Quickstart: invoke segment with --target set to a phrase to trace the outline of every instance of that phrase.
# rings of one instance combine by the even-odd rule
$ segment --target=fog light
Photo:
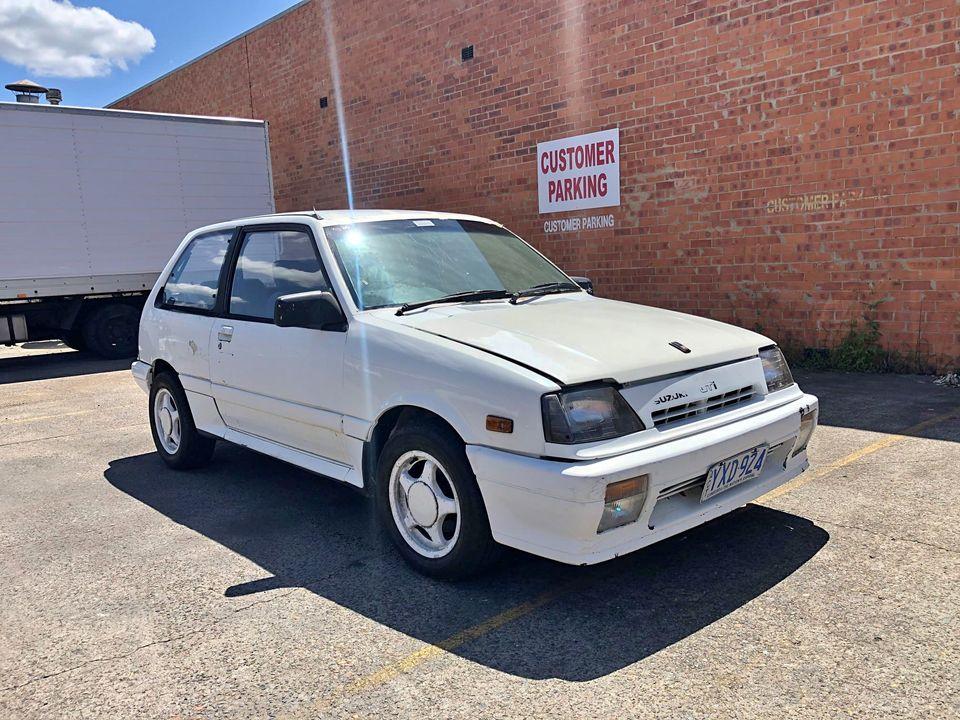
[[[605,495],[605,504],[597,532],[601,533],[607,530],[634,522],[639,518],[646,497],[648,485],[648,474],[607,485]]]
[[[794,457],[805,450],[812,436],[812,433],[816,425],[817,413],[812,410],[805,413],[801,416],[800,429],[793,449],[790,457]]]

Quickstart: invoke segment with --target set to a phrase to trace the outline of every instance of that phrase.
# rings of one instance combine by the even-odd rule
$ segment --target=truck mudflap
[[[21,314],[15,314],[6,315],[0,314],[0,343],[9,344],[24,342],[28,340],[28,336],[27,325],[25,315]]]

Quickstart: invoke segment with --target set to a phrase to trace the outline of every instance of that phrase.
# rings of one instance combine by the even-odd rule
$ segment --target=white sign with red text
[[[602,207],[619,206],[620,199],[619,128],[607,130],[537,144],[539,210],[540,214]]]

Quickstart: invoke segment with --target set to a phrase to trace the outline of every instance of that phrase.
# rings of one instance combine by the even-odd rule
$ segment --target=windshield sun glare
[[[553,284],[569,286],[571,282],[567,276],[530,246],[512,233],[496,225],[475,221],[432,218],[428,220],[395,220],[332,226],[324,229],[356,304],[361,310],[420,303],[459,293],[500,290],[507,294],[521,292],[528,288]]]

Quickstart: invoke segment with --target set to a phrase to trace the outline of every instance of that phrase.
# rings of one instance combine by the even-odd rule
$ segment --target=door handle
[[[218,340],[222,342],[229,342],[232,340],[234,327],[225,325],[219,329],[218,334]]]

